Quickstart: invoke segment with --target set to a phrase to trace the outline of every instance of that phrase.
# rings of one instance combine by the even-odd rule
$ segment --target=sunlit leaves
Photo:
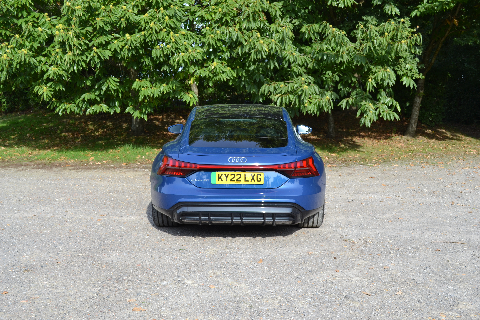
[[[356,108],[362,124],[369,126],[379,118],[391,120],[398,118],[399,105],[395,100],[391,89],[400,78],[403,85],[413,88],[415,86],[414,79],[418,78],[417,59],[421,39],[410,26],[408,19],[390,18],[380,21],[376,18],[365,16],[349,31],[325,21],[299,25],[299,33],[302,40],[296,43],[294,48],[298,52],[284,52],[284,60],[292,65],[291,70],[292,75],[287,82],[272,81],[262,88],[262,93],[268,96],[277,104],[299,111],[316,115],[322,112],[329,112],[336,106],[343,108]],[[332,5],[339,6],[343,4],[331,2]],[[304,79],[305,84],[300,83],[297,79]],[[391,13],[399,13],[391,7]]]
[[[435,14],[439,12],[442,12],[447,11],[451,9],[457,5],[457,4],[465,1],[460,0],[426,0],[422,2],[421,2],[416,9],[412,12],[412,16],[419,16],[427,14]]]
[[[0,65],[3,79],[12,78],[17,72],[31,70],[30,77],[35,84],[34,92],[59,112],[91,113],[104,112],[129,112],[140,117],[146,117],[158,104],[158,98],[179,99],[194,104],[189,87],[174,77],[183,63],[188,64],[192,61],[176,61],[177,54],[192,48],[192,37],[182,29],[186,14],[185,9],[188,1],[179,6],[176,1],[160,1],[153,4],[144,2],[110,4],[102,1],[66,1],[54,15],[47,5],[44,12],[39,13],[32,10],[32,2],[26,1],[17,16],[22,16],[21,11],[27,13],[28,23],[19,18],[17,25],[21,36],[8,39],[11,46],[19,46],[21,52],[17,52]],[[136,85],[138,80],[148,80],[151,84],[146,91]]]
[[[357,108],[364,124],[368,125],[380,117],[391,120],[398,107],[390,90],[399,80],[403,85],[413,88],[418,74],[416,57],[421,39],[409,25],[408,19],[398,19],[398,8],[388,1],[375,1],[387,15],[381,19],[360,15],[353,0],[331,0],[322,5],[308,1],[286,2],[259,0],[185,1],[163,0],[107,3],[101,0],[73,0],[62,3],[49,3],[41,10],[33,10],[31,1],[16,2],[9,0],[2,4],[2,12],[10,12],[5,5],[13,5],[14,17],[12,26],[3,32],[0,53],[0,80],[14,83],[33,86],[35,94],[59,112],[91,113],[100,112],[125,112],[144,118],[164,101],[179,100],[191,105],[197,104],[199,99],[192,89],[198,84],[200,88],[215,90],[225,84],[247,93],[253,100],[283,106],[295,113],[302,112],[317,115],[322,112],[330,112],[334,107]],[[331,21],[330,11],[348,12],[348,21],[343,25]],[[17,76],[22,71],[24,78]]]
[[[328,0],[328,5],[329,5],[342,8],[349,7],[357,3],[353,0]]]
[[[390,15],[399,15],[400,13],[400,12],[397,6],[390,2],[391,3],[386,3],[383,8],[386,13]]]

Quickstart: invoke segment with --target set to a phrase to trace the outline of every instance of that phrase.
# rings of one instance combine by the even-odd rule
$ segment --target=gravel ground
[[[82,170],[78,168],[34,168],[26,166],[0,168],[0,319],[283,319],[480,319],[480,167],[473,162],[430,166],[388,165],[327,168],[327,204],[324,225],[318,229],[300,229],[293,227],[250,227],[184,226],[177,228],[154,228],[150,209],[149,170],[145,168]]]

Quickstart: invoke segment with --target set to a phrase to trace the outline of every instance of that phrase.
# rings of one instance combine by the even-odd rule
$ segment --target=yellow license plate
[[[214,184],[264,184],[264,173],[258,172],[211,172],[211,183]]]

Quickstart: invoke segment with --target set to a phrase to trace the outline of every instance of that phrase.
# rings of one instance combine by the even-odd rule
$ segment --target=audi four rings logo
[[[247,158],[245,157],[229,157],[228,160],[228,162],[233,163],[243,163],[247,162]]]

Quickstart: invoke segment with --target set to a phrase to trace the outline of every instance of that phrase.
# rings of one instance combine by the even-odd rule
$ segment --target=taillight
[[[196,164],[181,161],[173,159],[167,156],[164,156],[162,163],[157,173],[159,175],[164,175],[184,177],[193,172],[198,170],[198,165]]]
[[[318,171],[315,166],[314,163],[313,156],[308,158],[300,161],[296,161],[295,164],[295,169],[290,177],[308,177],[317,176],[319,175]]]
[[[320,175],[315,167],[313,157],[302,160],[284,164],[270,165],[211,165],[190,163],[173,159],[167,156],[164,156],[162,163],[157,173],[158,175],[162,175],[184,177],[195,171],[204,170],[223,170],[221,171],[229,170],[252,171],[276,171],[290,178],[305,177],[311,177]]]

